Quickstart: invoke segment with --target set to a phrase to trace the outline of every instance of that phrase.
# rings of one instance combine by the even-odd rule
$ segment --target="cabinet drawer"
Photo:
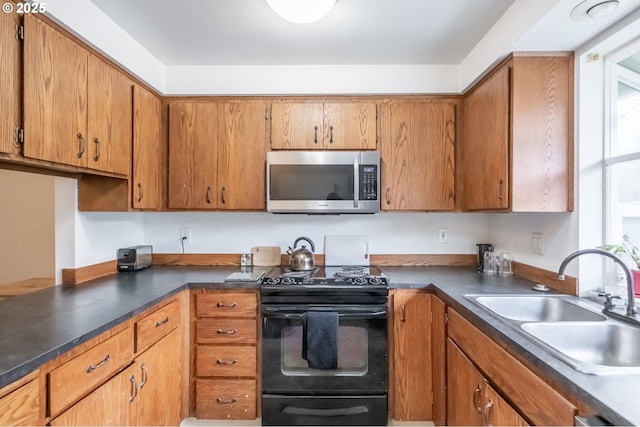
[[[197,317],[256,317],[257,313],[257,295],[254,293],[207,293],[207,294],[197,294]]]
[[[196,376],[233,377],[256,377],[256,346],[198,346],[196,360]]]
[[[0,425],[5,426],[5,425],[20,426],[37,425],[39,421],[39,401],[40,391],[38,378],[30,381],[0,398]]]
[[[204,419],[256,419],[256,380],[196,380],[196,417]]]
[[[78,399],[105,381],[120,369],[132,361],[133,354],[132,350],[133,336],[131,328],[127,328],[67,362],[49,373],[49,385],[50,415],[54,416]]]
[[[170,303],[158,309],[136,322],[135,327],[135,349],[136,353],[140,352],[149,347],[178,326],[180,321],[180,304],[178,300],[175,300]]]
[[[257,335],[257,327],[255,319],[198,319],[196,331],[197,343],[206,344],[255,344]]]

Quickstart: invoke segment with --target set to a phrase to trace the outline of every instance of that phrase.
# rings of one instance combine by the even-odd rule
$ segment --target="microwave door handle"
[[[354,203],[354,208],[358,208],[359,206],[359,163],[357,158],[356,158],[353,163],[354,167],[354,199],[353,197]]]

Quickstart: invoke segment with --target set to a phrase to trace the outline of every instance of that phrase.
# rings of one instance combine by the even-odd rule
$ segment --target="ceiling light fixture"
[[[279,16],[288,21],[295,23],[311,23],[317,21],[330,12],[337,0],[266,0],[269,5]]]
[[[583,21],[601,18],[611,15],[619,11],[635,1],[636,0],[585,0],[579,4],[571,11],[570,16],[573,20]]]

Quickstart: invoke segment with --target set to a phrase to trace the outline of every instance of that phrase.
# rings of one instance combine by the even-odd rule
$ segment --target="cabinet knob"
[[[143,198],[143,193],[142,184],[140,182],[137,184],[138,190],[138,195],[137,202],[141,202],[141,201]]]
[[[210,186],[207,186],[206,193],[206,202],[207,204],[211,204],[210,194],[211,188]]]
[[[317,144],[318,142],[318,126],[314,126],[314,143]]]
[[[499,200],[503,200],[504,199],[503,184],[504,183],[503,179],[499,179],[499,180],[496,187],[496,194]]]
[[[329,139],[330,144],[333,144],[333,128],[334,130],[333,126],[330,126],[330,141]]]
[[[222,204],[226,204],[226,197],[225,199],[226,191],[226,187],[223,186],[221,192],[221,202]]]
[[[405,304],[401,304],[400,309],[401,307],[401,314],[400,318],[401,322],[405,322],[406,320],[406,308]]]
[[[390,195],[390,191],[391,191],[390,187],[387,187],[386,192],[386,204],[389,205],[391,204]]]

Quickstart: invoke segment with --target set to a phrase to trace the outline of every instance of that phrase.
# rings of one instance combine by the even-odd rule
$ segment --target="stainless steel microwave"
[[[378,152],[372,151],[355,152],[337,151],[272,151],[267,153],[266,181],[267,185],[267,211],[277,213],[335,214],[350,213],[375,213],[380,211],[380,157]]]

